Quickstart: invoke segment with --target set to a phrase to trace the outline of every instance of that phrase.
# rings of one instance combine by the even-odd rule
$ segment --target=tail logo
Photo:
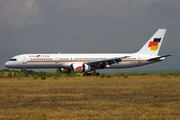
[[[158,44],[161,40],[161,38],[154,38],[154,40],[149,42],[149,43],[148,47],[152,48],[150,50],[156,51],[158,48],[159,47]]]

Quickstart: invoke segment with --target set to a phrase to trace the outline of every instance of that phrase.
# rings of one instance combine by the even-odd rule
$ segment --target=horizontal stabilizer
[[[171,53],[170,55],[166,55],[154,58],[152,58],[146,61],[150,61],[159,60],[160,58],[172,56]]]

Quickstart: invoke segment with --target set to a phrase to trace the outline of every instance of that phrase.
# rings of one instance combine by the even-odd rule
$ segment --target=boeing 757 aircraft
[[[153,63],[159,62],[165,60],[166,56],[167,57],[172,55],[167,55],[159,56],[158,53],[160,49],[166,30],[167,29],[159,29],[147,42],[138,52],[132,53],[122,53],[124,54],[117,53],[111,54],[107,53],[101,54],[97,53],[87,54],[82,53],[76,54],[60,54],[62,53],[56,54],[23,54],[12,57],[10,60],[5,63],[5,66],[9,68],[17,69],[21,69],[25,71],[28,69],[47,68],[59,68],[60,71],[72,71],[80,73],[88,73],[92,71],[96,73],[96,69],[112,69],[125,68],[136,67]]]

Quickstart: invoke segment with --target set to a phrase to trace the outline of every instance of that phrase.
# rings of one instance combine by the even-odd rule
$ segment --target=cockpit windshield
[[[8,61],[16,61],[18,60],[13,58]]]

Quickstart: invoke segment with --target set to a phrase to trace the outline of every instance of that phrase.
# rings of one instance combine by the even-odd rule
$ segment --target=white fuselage
[[[59,69],[63,68],[68,69],[68,72],[72,70],[76,72],[87,72],[94,71],[97,69],[108,69],[113,68],[111,69],[120,68],[124,68],[135,67],[149,64],[161,61],[165,59],[165,57],[172,56],[170,55],[158,56],[158,53],[160,49],[166,30],[167,29],[159,29],[146,43],[138,52],[130,54],[112,54],[108,53],[102,54],[86,54],[82,53],[78,54],[25,54],[19,55],[12,57],[9,61],[5,63],[5,66],[9,68],[22,69],[46,68],[59,68]]]
[[[7,67],[18,69],[27,69],[46,68],[65,68],[69,69],[71,68],[71,64],[78,63],[82,63],[82,64],[87,62],[94,61],[103,60],[113,58],[127,56],[131,56],[123,59],[122,60],[122,61],[111,65],[107,65],[105,68],[107,69],[112,68],[112,69],[119,68],[124,68],[135,67],[153,63],[159,61],[146,61],[151,58],[152,58],[152,56],[136,54],[137,53],[129,54],[95,54],[91,53],[93,54],[24,54],[15,56],[10,59],[10,61],[6,62],[5,65]],[[15,59],[17,60],[12,60]]]

